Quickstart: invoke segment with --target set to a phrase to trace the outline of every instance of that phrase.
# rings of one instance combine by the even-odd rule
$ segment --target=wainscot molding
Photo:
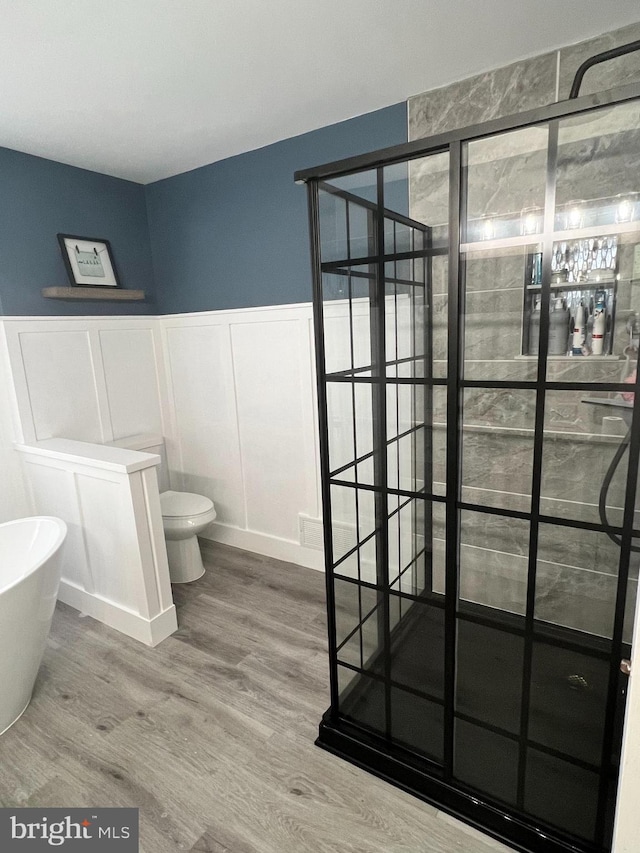
[[[206,529],[206,536],[200,536],[199,541],[204,554],[209,550],[214,542],[225,544],[276,559],[319,571],[324,571],[324,557],[323,552],[303,547],[298,542],[282,539],[253,531],[233,527],[221,524],[214,523]]]
[[[171,604],[168,608],[153,617],[149,618],[106,599],[96,593],[92,594],[70,581],[62,579],[60,585],[58,599],[64,603],[108,626],[153,648],[177,630],[177,618],[175,605]]]
[[[62,561],[61,600],[100,621],[148,645],[155,645],[177,630],[177,618],[172,596],[156,471],[160,456],[66,439],[51,439],[35,445],[22,444],[15,447],[21,457],[32,513],[61,517],[66,522],[68,531]]]

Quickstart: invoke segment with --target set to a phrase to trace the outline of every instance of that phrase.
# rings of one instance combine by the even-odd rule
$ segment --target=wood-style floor
[[[213,545],[205,554],[207,574],[194,584],[174,587],[180,631],[153,650],[59,604],[32,703],[20,720],[0,738],[0,802],[1,806],[69,807],[139,806],[142,853],[308,853],[488,853],[508,850],[427,805],[312,745],[320,718],[328,703],[323,577],[320,573],[228,547]]]

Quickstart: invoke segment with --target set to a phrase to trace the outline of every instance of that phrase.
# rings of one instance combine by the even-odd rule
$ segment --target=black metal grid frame
[[[520,748],[519,798],[522,794],[527,744],[528,706],[533,640],[571,648],[571,641],[550,629],[547,633],[534,624],[535,580],[538,529],[541,523],[614,534],[622,536],[613,637],[609,643],[593,643],[587,634],[575,641],[576,647],[609,660],[609,687],[601,768],[597,836],[593,844],[545,826],[467,789],[453,778],[453,723],[456,716],[453,690],[446,690],[443,702],[445,710],[445,755],[441,768],[390,742],[391,639],[388,568],[378,562],[376,584],[345,577],[339,579],[376,590],[383,610],[383,675],[367,670],[367,678],[383,680],[386,686],[386,738],[341,717],[338,702],[338,649],[336,644],[333,576],[339,577],[339,561],[334,563],[330,523],[325,524],[331,682],[331,706],[321,724],[319,745],[446,809],[524,851],[603,851],[610,842],[604,820],[611,817],[611,757],[619,690],[619,662],[623,651],[622,632],[632,538],[640,533],[633,528],[636,485],[640,460],[640,417],[634,408],[629,454],[623,524],[617,527],[545,515],[540,510],[545,395],[547,391],[584,390],[585,383],[547,381],[548,310],[551,286],[551,263],[558,120],[640,97],[639,86],[627,86],[604,95],[593,95],[435,137],[296,173],[296,180],[308,182],[313,279],[324,518],[331,519],[331,484],[374,491],[376,503],[376,525],[371,537],[378,539],[378,553],[387,553],[388,495],[446,505],[446,595],[443,601],[430,594],[428,604],[445,609],[445,684],[455,684],[455,624],[460,617],[522,635],[525,643],[521,732],[517,738]],[[548,122],[550,133],[545,210],[540,347],[537,378],[531,381],[468,380],[463,377],[464,293],[459,223],[463,201],[462,144],[497,133]],[[431,247],[431,255],[449,253],[448,378],[387,376],[384,333],[385,264],[402,259],[427,257],[425,251],[392,253],[386,251],[383,215],[377,218],[376,246],[366,257],[321,263],[319,240],[318,199],[319,183],[356,171],[377,169],[377,200],[371,208],[392,215],[384,206],[384,167],[398,162],[448,151],[450,166],[449,248]],[[531,512],[524,512],[479,505],[461,500],[460,468],[463,392],[464,388],[501,388],[536,390]],[[463,509],[530,521],[527,603],[524,625],[501,625],[458,601],[459,517]],[[404,383],[447,388],[447,496],[421,491],[386,488],[386,384]],[[378,343],[372,366],[333,373],[324,373],[324,349],[322,271],[366,264],[375,265],[377,286],[371,287],[372,340]],[[377,421],[373,456],[378,469],[374,486],[337,478],[348,466],[330,472],[326,404],[326,382],[335,382],[368,383],[372,388]],[[588,384],[593,391],[630,391],[629,384],[604,382]],[[409,601],[424,602],[425,595],[401,595]],[[640,394],[640,376],[632,390]],[[424,434],[431,422],[425,417]]]

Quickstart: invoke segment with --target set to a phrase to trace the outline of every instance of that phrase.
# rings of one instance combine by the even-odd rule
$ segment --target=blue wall
[[[312,300],[305,187],[294,185],[293,171],[407,141],[406,103],[402,103],[225,160],[146,186],[146,194],[158,309],[161,314],[304,302]]]
[[[0,313],[9,316],[174,313],[310,301],[311,289],[305,188],[292,183],[295,170],[407,141],[406,104],[402,103],[145,186],[6,149],[0,150]],[[73,302],[42,298],[42,287],[69,284],[56,236],[60,232],[110,240],[122,286],[147,291],[145,303]]]
[[[0,148],[0,305],[0,312],[6,315],[57,315],[158,313],[155,298],[144,189],[141,185],[10,150]],[[121,283],[124,288],[145,290],[149,298],[144,303],[72,302],[42,298],[42,287],[69,284],[56,235],[60,232],[110,240]]]

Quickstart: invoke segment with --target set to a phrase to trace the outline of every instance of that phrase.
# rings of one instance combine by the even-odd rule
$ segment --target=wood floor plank
[[[209,544],[204,551],[207,574],[196,583],[174,587],[180,631],[152,650],[60,604],[32,702],[24,717],[0,738],[0,804],[6,806],[135,806],[140,809],[141,853],[413,853],[494,853],[508,849],[444,817],[431,807],[314,746],[318,722],[328,703],[328,666],[325,631],[323,574],[229,547]]]

